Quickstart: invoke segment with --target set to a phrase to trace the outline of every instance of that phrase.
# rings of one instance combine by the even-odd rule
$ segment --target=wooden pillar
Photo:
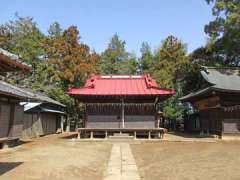
[[[105,131],[105,139],[109,138],[108,137],[108,133],[109,132]]]
[[[122,128],[125,128],[125,120],[124,107],[124,99],[122,97]]]
[[[65,116],[61,115],[61,125],[60,123],[61,128],[61,132],[64,132],[64,117]]]
[[[80,134],[81,136],[81,131],[79,130],[77,130],[78,134],[77,139],[80,139],[81,138]]]
[[[148,131],[148,138],[150,141],[151,137],[151,131]]]
[[[91,131],[90,134],[90,139],[93,139],[93,131]]]
[[[159,110],[156,114],[155,121],[155,128],[159,128],[160,126],[160,121],[162,117],[162,114],[164,114],[160,111]]]
[[[163,139],[164,137],[164,132],[165,134],[164,130],[161,130],[160,133],[160,139]]]
[[[70,119],[67,115],[67,123],[66,132],[70,132]]]

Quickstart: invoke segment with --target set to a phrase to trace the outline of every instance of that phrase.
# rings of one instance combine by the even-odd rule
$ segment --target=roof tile
[[[148,75],[135,75],[137,76],[131,75],[108,75],[100,76],[102,75],[96,76],[94,75],[85,82],[87,83],[83,86],[85,87],[78,88],[74,88],[70,89],[68,93],[71,95],[83,95],[81,96],[88,95],[163,95],[174,94],[175,90],[170,89],[166,89],[157,87],[157,82]]]

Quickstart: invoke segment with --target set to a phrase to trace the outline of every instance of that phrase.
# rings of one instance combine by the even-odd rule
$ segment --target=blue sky
[[[89,45],[93,49],[99,52],[104,50],[113,34],[117,33],[122,39],[126,41],[126,47],[129,52],[135,52],[138,56],[142,41],[147,41],[153,49],[157,48],[163,39],[169,35],[173,35],[179,38],[184,42],[188,44],[188,53],[200,46],[205,44],[207,37],[204,31],[204,25],[213,19],[211,12],[211,7],[203,0],[117,0],[43,0],[10,0],[4,2],[4,7],[1,8],[0,15],[0,24],[4,23],[14,18],[16,12],[21,16],[30,16],[34,18],[42,32],[46,33],[49,26],[52,22],[57,21],[61,24],[62,28],[66,28],[71,25],[77,25],[80,31],[81,40]]]

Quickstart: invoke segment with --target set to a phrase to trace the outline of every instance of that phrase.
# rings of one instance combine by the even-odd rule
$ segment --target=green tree
[[[55,22],[51,24],[48,30],[48,32],[49,36],[53,36],[58,37],[56,36],[61,36],[63,32],[59,23],[57,22]]]
[[[44,39],[45,37],[43,33],[41,33],[36,24],[31,17],[20,17],[16,15],[16,19],[12,21],[10,21],[0,26],[0,46],[4,49],[16,54],[20,54],[23,60],[24,60],[29,64],[35,69],[38,64],[42,59],[45,53],[44,50],[43,45]]]
[[[184,76],[184,74],[188,68],[189,64],[189,59],[187,55],[186,46],[185,44],[184,44],[174,36],[168,36],[162,43],[160,47],[155,55],[155,62],[154,66],[152,70],[153,76],[154,76],[161,87],[170,88],[176,88],[177,81],[181,80]]]
[[[43,84],[46,79],[46,65],[44,60],[45,58],[44,43],[46,36],[42,33],[41,33],[37,26],[36,22],[33,21],[33,18],[29,17],[21,17],[16,15],[15,19],[8,22],[0,26],[0,46],[4,49],[16,54],[20,55],[23,60],[28,64],[32,66],[32,71],[26,74],[18,73],[9,73],[6,79],[9,82],[30,88],[40,90],[44,89]]]
[[[109,42],[107,49],[102,53],[101,58],[101,68],[103,73],[106,74],[123,74],[127,72],[128,72],[128,66],[129,54],[126,50],[125,47],[125,41],[121,40],[117,34],[113,34],[115,35],[111,38],[110,44]]]
[[[175,95],[170,98],[162,104],[162,108],[164,116],[168,119],[173,120],[182,120],[183,109],[184,110],[183,106],[179,103],[178,98],[183,95],[182,90],[182,86],[184,78],[186,73],[189,69],[190,63],[188,56],[187,57],[186,45],[180,41],[180,40],[173,36],[168,36],[162,43],[160,47],[157,51],[154,56],[155,60],[154,61],[154,66],[151,70],[154,77],[157,81],[160,87],[167,88],[172,88],[177,90]]]
[[[141,55],[140,59],[139,57],[140,71],[143,73],[149,73],[152,68],[154,64],[154,60],[153,53],[152,53],[150,45],[146,42],[143,42],[140,49]]]
[[[136,74],[137,69],[138,65],[137,59],[135,55],[135,54],[132,53],[131,55],[129,52],[129,56],[127,60],[122,61],[118,61],[115,63],[117,70],[116,74]]]
[[[221,57],[221,58],[225,65],[238,66],[240,65],[240,45],[239,47],[240,41],[240,1],[238,0],[206,0],[209,4],[213,4],[212,11],[213,16],[215,16],[215,19],[205,26],[205,32],[215,41],[214,45],[215,51],[214,49],[215,56],[212,57]]]
[[[199,73],[201,66],[226,67],[224,66],[240,66],[240,56],[239,54],[240,50],[239,46],[240,40],[240,1],[212,0],[205,0],[212,5],[212,13],[215,19],[205,26],[205,32],[209,35],[210,39],[208,41],[205,46],[198,48],[191,53],[189,57],[192,63],[190,68],[185,77],[183,88],[184,94],[200,89],[201,89],[202,79]]]

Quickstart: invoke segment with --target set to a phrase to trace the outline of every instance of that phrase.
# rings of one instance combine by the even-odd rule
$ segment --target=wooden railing
[[[148,139],[151,139],[151,136],[153,133],[158,135],[158,138],[163,139],[165,134],[167,133],[167,129],[163,128],[77,128],[76,131],[78,134],[78,138],[79,140],[81,138],[81,134],[88,133],[90,133],[90,139],[93,139],[94,135],[94,133],[99,133],[99,132],[104,134],[106,139],[108,138],[108,134],[111,133],[133,133],[135,140],[137,137],[137,133],[147,133],[148,137]]]

